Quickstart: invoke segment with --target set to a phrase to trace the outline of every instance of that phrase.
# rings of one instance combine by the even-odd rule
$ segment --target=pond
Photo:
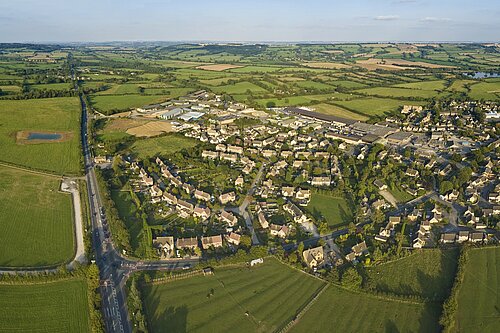
[[[472,74],[466,74],[466,75],[475,79],[489,78],[493,78],[500,77],[500,74],[498,73],[480,72],[475,72]]]
[[[44,133],[30,132],[28,136],[28,140],[56,140],[61,139],[62,135],[57,133]]]

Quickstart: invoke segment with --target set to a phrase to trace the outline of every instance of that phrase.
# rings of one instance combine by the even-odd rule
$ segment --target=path
[[[247,209],[248,206],[252,199],[252,196],[255,191],[256,186],[262,177],[265,164],[263,163],[260,168],[248,191],[246,196],[242,203],[239,207],[231,209],[234,212],[238,214],[243,217],[248,228],[251,234],[252,241],[252,245],[259,245],[260,242],[257,236],[253,227],[253,224],[251,216]]]
[[[75,256],[73,260],[67,267],[72,269],[76,262],[77,263],[85,263],[86,261],[84,243],[84,236],[82,216],[81,202],[80,193],[76,181],[72,179],[64,179],[61,184],[61,189],[63,192],[67,192],[71,193],[72,197],[74,217],[76,249]]]

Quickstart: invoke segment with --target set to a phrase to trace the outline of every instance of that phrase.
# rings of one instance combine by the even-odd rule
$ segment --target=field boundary
[[[329,283],[325,283],[322,288],[317,291],[316,292],[312,297],[298,312],[290,321],[281,328],[275,331],[275,333],[285,333],[289,331],[300,319],[310,308],[330,285]]]

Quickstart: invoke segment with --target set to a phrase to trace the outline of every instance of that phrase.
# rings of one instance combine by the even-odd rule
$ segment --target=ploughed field
[[[175,281],[160,284],[148,285],[143,289],[143,294],[147,318],[151,332],[272,332],[288,322],[302,306],[308,303],[309,299],[323,286],[324,282],[290,268],[280,263],[275,259],[266,257],[263,264],[249,268],[236,268],[216,269],[214,275],[206,276],[197,276]]]
[[[23,267],[56,265],[70,260],[74,252],[72,203],[70,194],[59,192],[60,180],[56,177],[41,175],[18,169],[0,165],[0,267]]]
[[[19,332],[84,333],[90,332],[90,327],[88,310],[87,289],[86,282],[79,279],[71,279],[37,284],[0,284],[0,332]]]

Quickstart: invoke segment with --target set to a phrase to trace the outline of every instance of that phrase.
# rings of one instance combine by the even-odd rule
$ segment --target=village
[[[170,122],[178,133],[199,142],[198,148],[179,156],[156,156],[147,161],[134,159],[130,156],[117,156],[133,190],[148,202],[149,214],[167,221],[152,230],[152,245],[160,259],[196,256],[235,252],[240,246],[267,245],[272,250],[282,247],[294,251],[300,243],[312,244],[299,255],[310,270],[353,262],[371,263],[375,252],[390,256],[396,251],[434,247],[466,242],[481,244],[496,242],[495,229],[500,211],[500,184],[498,180],[498,156],[494,153],[499,144],[492,119],[476,119],[474,108],[490,108],[489,104],[452,103],[449,110],[438,115],[419,106],[405,105],[398,117],[387,117],[384,121],[373,124],[317,113],[306,107],[273,108],[265,112],[248,108],[243,104],[224,101],[222,97],[203,91],[161,104],[139,107],[128,116],[151,117]],[[325,212],[308,209],[313,193],[333,193],[346,199],[355,212],[348,223],[332,226],[324,219]],[[97,157],[95,162],[109,162],[109,158]],[[467,156],[479,156],[480,160],[471,161]],[[385,176],[393,172],[393,179]]]

